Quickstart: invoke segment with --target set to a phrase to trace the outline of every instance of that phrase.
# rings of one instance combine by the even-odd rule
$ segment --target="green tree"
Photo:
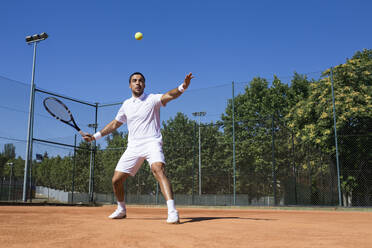
[[[98,181],[96,187],[97,192],[112,192],[112,185],[111,181],[116,165],[127,146],[127,134],[122,132],[115,131],[106,137],[105,140],[107,144],[106,148],[102,150],[99,149],[97,152],[96,161],[96,168],[95,177],[98,178],[99,182]]]
[[[299,100],[307,97],[309,91],[307,78],[295,73],[291,85],[283,84],[280,79],[275,76],[271,84],[265,79],[261,78],[254,78],[245,89],[245,92],[236,96],[234,104],[235,108],[235,123],[237,192],[243,194],[248,194],[251,200],[264,196],[273,194],[273,186],[277,187],[276,191],[280,195],[284,194],[284,186],[292,169],[289,153],[291,150],[290,144],[291,131],[287,126],[285,117],[291,110],[291,106],[294,106]],[[227,143],[232,141],[232,101],[230,100],[225,113],[222,117],[222,121],[224,125],[224,135]],[[273,144],[273,136],[274,134],[275,156],[275,168],[273,168],[273,158],[272,154]],[[230,161],[232,152],[230,150],[227,157]]]
[[[214,122],[201,125],[201,145],[202,185],[202,194],[227,194],[232,192],[232,161],[226,159],[226,153],[231,150],[231,142],[226,142],[223,136],[220,123],[215,124]],[[196,160],[197,161],[198,155],[197,142],[195,142]],[[198,164],[196,161],[196,167]]]
[[[89,192],[89,186],[90,164],[90,156],[91,144],[87,142],[83,141],[78,145],[76,152],[75,159],[75,191],[80,192]]]
[[[4,156],[9,159],[14,159],[16,156],[15,150],[15,146],[11,143],[7,144],[4,144],[3,156]]]
[[[372,189],[368,182],[372,177],[372,172],[369,166],[372,160],[370,151],[371,143],[370,133],[372,124],[372,90],[371,86],[372,82],[372,50],[366,50],[356,53],[352,59],[348,59],[345,63],[333,68],[333,78],[337,121],[336,125],[339,136],[339,147],[342,177],[353,182],[352,186],[348,187],[348,192],[354,191],[353,204],[359,205],[370,204],[368,197]],[[291,126],[296,130],[296,137],[302,142],[314,147],[328,155],[333,165],[334,175],[336,168],[335,149],[333,123],[333,109],[331,89],[331,70],[327,69],[323,74],[324,77],[318,82],[312,82],[310,86],[311,92],[308,97],[297,104],[287,116]],[[352,181],[350,177],[356,179]],[[352,191],[350,187],[355,187]]]
[[[181,113],[177,113],[175,117],[163,122],[163,128],[162,132],[164,145],[163,147],[167,165],[166,166],[167,174],[172,182],[173,189],[175,193],[186,194],[191,194],[194,187],[194,192],[198,192],[198,140],[197,138],[199,129],[196,122],[190,119],[185,115]],[[205,124],[201,124],[200,130],[201,134],[201,159],[202,193],[225,193],[229,187],[229,177],[231,174],[227,168],[231,163],[226,164],[224,160],[224,150],[226,146],[224,142],[222,133],[218,124],[210,123]],[[192,184],[194,177],[194,185]]]
[[[193,152],[194,122],[187,118],[187,116],[181,113],[177,113],[175,117],[163,122],[162,137],[163,135],[163,149],[166,161],[166,172],[172,184],[174,193],[191,193],[192,187],[192,178]]]
[[[3,177],[5,176],[5,167],[8,160],[1,152],[0,155],[0,176]],[[1,177],[0,179],[2,179]]]

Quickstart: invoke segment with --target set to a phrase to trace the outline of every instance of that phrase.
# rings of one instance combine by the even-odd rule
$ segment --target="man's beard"
[[[142,90],[138,92],[139,91],[135,91],[133,90],[132,92],[135,97],[139,97],[143,94],[144,90],[142,88]]]

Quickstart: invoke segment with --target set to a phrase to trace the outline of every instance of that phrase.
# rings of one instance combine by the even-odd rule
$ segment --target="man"
[[[129,79],[129,87],[132,92],[132,97],[124,101],[115,118],[100,131],[93,135],[88,134],[83,137],[86,141],[91,142],[111,133],[118,128],[124,123],[127,123],[128,129],[128,147],[121,157],[116,167],[112,180],[113,190],[118,202],[117,209],[108,217],[112,219],[126,218],[126,208],[124,200],[123,182],[130,176],[134,176],[146,158],[149,163],[151,170],[160,185],[162,193],[167,203],[168,213],[167,223],[172,224],[179,223],[179,217],[178,212],[175,207],[171,185],[165,174],[165,162],[162,147],[162,137],[160,129],[160,107],[165,106],[168,102],[177,98],[187,89],[193,76],[191,72],[186,76],[183,83],[177,88],[171,90],[164,94],[148,94],[144,93],[145,85],[145,78],[140,72],[134,72]]]

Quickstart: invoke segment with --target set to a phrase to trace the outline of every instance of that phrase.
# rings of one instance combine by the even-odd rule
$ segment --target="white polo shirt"
[[[132,96],[132,97],[124,101],[115,118],[118,121],[122,123],[127,123],[128,131],[128,146],[133,146],[140,145],[146,143],[150,141],[157,141],[162,142],[162,137],[160,129],[160,107],[163,106],[161,100],[162,94],[147,94],[143,93],[140,97],[136,98]]]

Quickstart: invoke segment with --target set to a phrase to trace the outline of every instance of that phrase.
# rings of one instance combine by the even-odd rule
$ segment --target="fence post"
[[[92,203],[93,201],[93,187],[94,181],[93,183],[94,178],[93,174],[94,168],[94,161],[93,163],[94,157],[93,152],[94,146],[93,141],[90,146],[90,168],[89,173],[90,171],[89,180],[89,187],[88,198],[89,203]]]
[[[336,157],[337,174],[338,190],[339,206],[342,206],[341,190],[340,183],[340,170],[339,163],[338,144],[337,134],[336,119],[335,98],[334,93],[334,86],[333,73],[333,69],[331,66],[330,72],[331,84],[332,94],[333,110],[334,128],[335,139]]]
[[[292,166],[293,170],[294,182],[294,187],[295,201],[296,206],[297,204],[297,184],[296,173],[295,158],[295,154],[294,141],[294,137],[293,130],[291,130],[292,138],[292,161],[293,165]]]
[[[232,129],[233,147],[233,205],[236,205],[236,172],[235,149],[235,113],[234,115],[235,109],[234,102],[235,102],[234,83],[233,81],[232,83]]]
[[[195,175],[194,171],[195,167],[196,150],[196,144],[195,146],[196,141],[196,137],[195,139],[196,133],[196,122],[194,122],[194,126],[193,139],[193,156],[192,173],[192,205],[196,204],[195,203],[194,189],[195,179],[194,177]]]
[[[312,196],[313,192],[312,191],[312,169],[310,163],[310,148],[308,144],[307,145],[307,153],[306,157],[307,157],[306,161],[309,173],[309,205],[313,204],[312,201],[313,197]]]
[[[11,163],[7,163],[9,164],[11,168],[10,175],[9,189],[9,193],[8,191],[9,195],[8,199],[9,201],[13,199],[14,199],[14,192],[13,190],[13,195],[11,194],[12,192],[12,186],[13,182],[12,184],[13,174],[13,165],[15,164]]]
[[[74,185],[75,175],[76,159],[76,142],[77,136],[75,133],[74,142],[74,147],[73,164],[72,181],[72,189],[71,204],[75,203],[74,202]]]
[[[90,161],[90,173],[89,192],[89,202],[92,203],[94,202],[94,171],[95,165],[96,149],[97,148],[95,139],[91,144]],[[95,123],[92,125],[91,125],[94,129],[94,133],[96,133],[98,124],[97,125],[98,109],[98,103],[95,103]]]
[[[274,124],[274,113],[272,116],[272,169],[273,187],[273,191],[274,203],[275,207],[277,205],[276,188],[276,171],[275,166],[276,168],[275,153],[275,141]]]

